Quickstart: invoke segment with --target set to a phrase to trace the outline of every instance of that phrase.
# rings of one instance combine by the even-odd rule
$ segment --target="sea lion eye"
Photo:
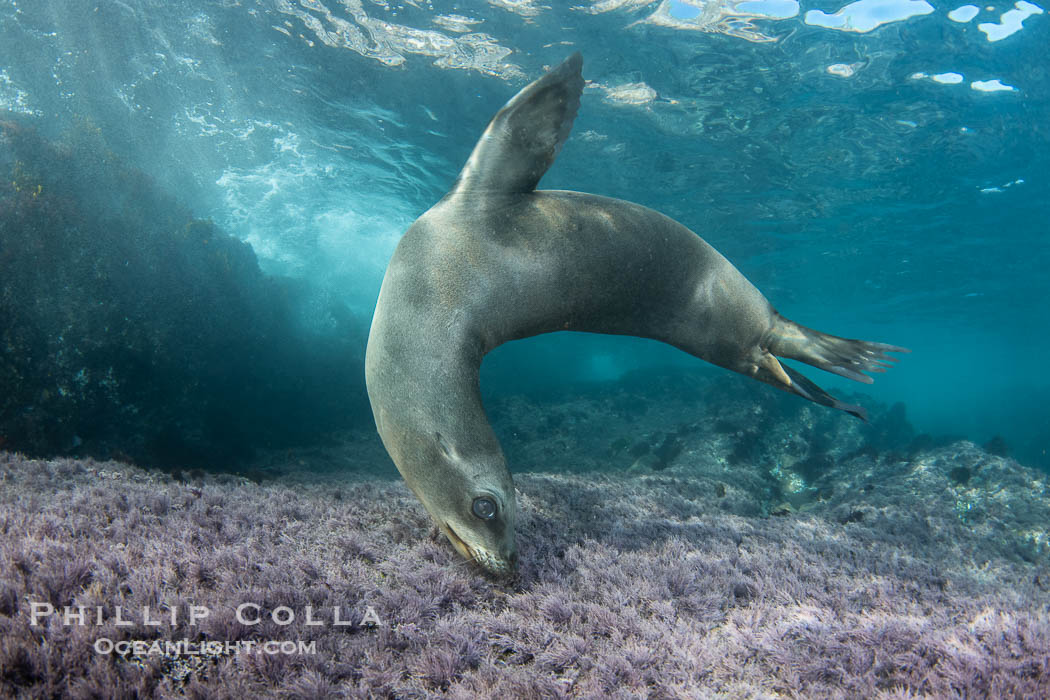
[[[472,511],[475,516],[484,520],[490,520],[495,517],[497,510],[496,504],[491,498],[482,496],[474,499],[472,506]]]

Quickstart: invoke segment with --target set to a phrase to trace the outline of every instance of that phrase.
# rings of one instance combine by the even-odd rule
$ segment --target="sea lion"
[[[864,418],[863,409],[840,402],[775,358],[785,356],[864,383],[873,381],[861,372],[883,372],[901,347],[829,336],[785,319],[739,271],[694,232],[656,211],[625,201],[570,191],[539,191],[534,189],[568,137],[584,86],[581,55],[576,52],[557,67],[522,90],[497,113],[484,132],[450,191],[407,229],[394,252],[381,287],[366,349],[366,383],[379,435],[406,482],[455,549],[493,574],[509,574],[516,564],[514,487],[503,453],[483,410],[478,375],[483,356],[503,342],[561,330],[640,336],[666,342],[700,358],[817,402]]]

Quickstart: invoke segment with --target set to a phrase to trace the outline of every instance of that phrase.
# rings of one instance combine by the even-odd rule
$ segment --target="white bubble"
[[[830,74],[848,78],[854,75],[856,71],[856,68],[861,64],[834,64],[827,66],[826,70]]]
[[[1001,83],[999,79],[991,79],[993,80],[979,81],[973,81],[971,84],[971,88],[978,91],[986,92],[1015,91],[1015,87]]]
[[[960,23],[966,23],[971,21],[981,10],[975,5],[962,5],[954,10],[950,11],[947,16],[952,21]]]
[[[1020,0],[1014,4],[1014,8],[1004,13],[1000,18],[1000,23],[982,23],[978,25],[978,29],[985,33],[989,42],[995,42],[1004,39],[1021,30],[1024,20],[1033,15],[1044,13],[1042,8],[1024,0]]]
[[[835,13],[830,15],[819,10],[807,11],[804,20],[806,24],[842,31],[865,33],[869,32],[884,24],[904,20],[913,16],[930,14],[935,10],[926,0],[859,0],[843,7]]]

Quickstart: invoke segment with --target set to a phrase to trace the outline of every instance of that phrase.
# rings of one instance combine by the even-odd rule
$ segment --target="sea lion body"
[[[687,228],[654,210],[621,200],[568,191],[537,191],[488,201],[480,208],[470,196],[449,196],[425,214],[406,232],[389,266],[376,323],[386,323],[383,314],[393,301],[402,317],[418,316],[413,323],[438,315],[447,320],[456,319],[455,329],[484,354],[506,341],[562,330],[640,336],[663,341],[718,364],[734,359],[718,347],[753,345],[772,327],[773,308],[753,285],[708,243]]]
[[[403,236],[389,264],[377,304],[366,352],[366,380],[379,434],[396,465],[441,530],[463,555],[498,575],[511,572],[516,558],[514,527],[516,509],[512,479],[480,400],[479,371],[483,356],[503,342],[561,330],[640,336],[665,342],[715,364],[751,376],[814,401],[864,417],[861,408],[840,403],[799,374],[781,366],[773,355],[791,357],[861,381],[871,381],[859,371],[881,371],[893,346],[842,339],[812,331],[781,317],[763,295],[724,257],[692,231],[660,213],[626,201],[575,192],[534,190],[535,183],[554,159],[572,124],[582,87],[578,54],[523,90],[493,120],[450,193],[417,220]]]

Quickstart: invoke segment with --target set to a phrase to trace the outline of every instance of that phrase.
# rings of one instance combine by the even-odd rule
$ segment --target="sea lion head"
[[[496,576],[509,576],[514,572],[517,561],[515,536],[516,504],[513,482],[502,453],[483,452],[472,454],[460,451],[436,432],[428,448],[420,451],[428,463],[424,469],[401,470],[409,486],[421,501],[437,527],[462,556]]]

